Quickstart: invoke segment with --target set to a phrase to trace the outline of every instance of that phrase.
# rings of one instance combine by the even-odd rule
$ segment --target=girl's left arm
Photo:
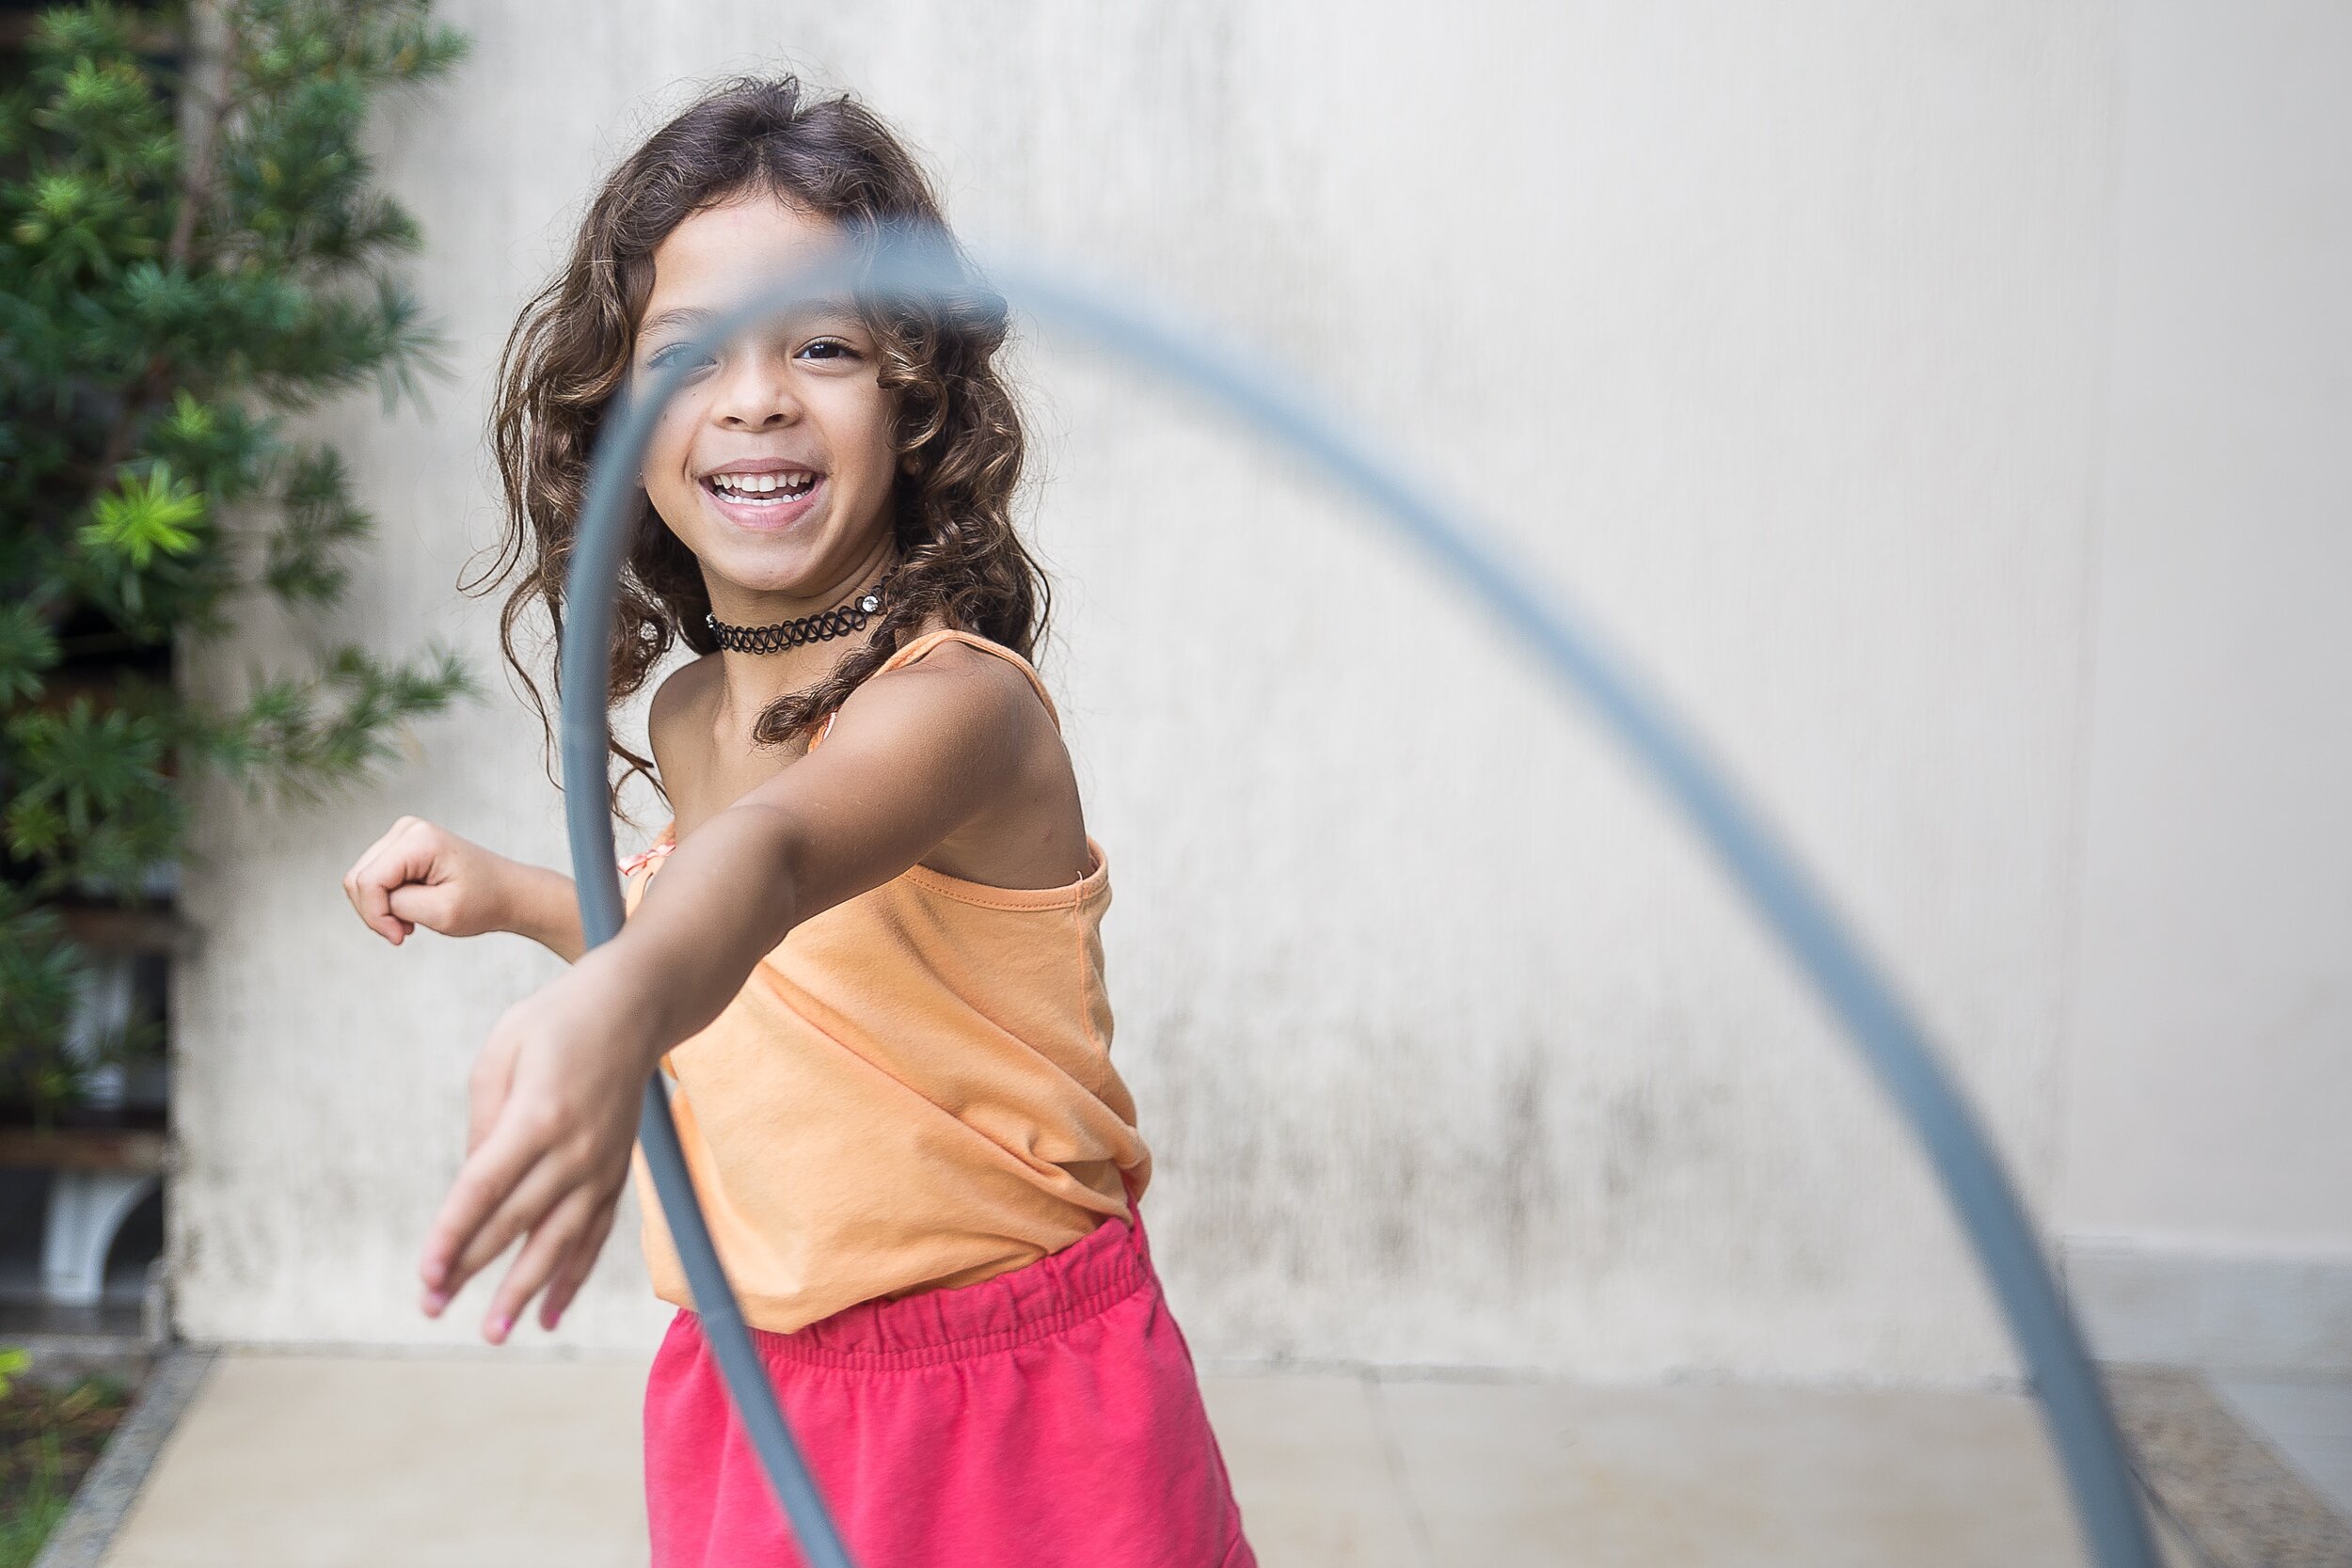
[[[539,1319],[550,1329],[587,1275],[608,1232],[628,1169],[643,1087],[663,1053],[711,1022],[739,991],[757,962],[804,919],[898,876],[956,832],[1007,800],[1052,724],[1022,676],[1000,658],[977,653],[930,660],[870,680],[846,702],[823,745],[696,828],[670,856],[621,933],[504,1015],[485,1045],[470,1081],[469,1155],[428,1236],[421,1270],[426,1312],[437,1316],[461,1287],[519,1238],[528,1238],[487,1308],[484,1337],[501,1343],[525,1306],[545,1287]]]

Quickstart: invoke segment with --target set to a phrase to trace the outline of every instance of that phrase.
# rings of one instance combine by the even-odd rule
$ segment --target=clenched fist
[[[580,957],[581,942],[571,881],[561,874],[516,862],[416,816],[403,816],[360,856],[342,879],[343,890],[364,924],[398,946],[420,926],[446,936],[466,937],[501,931],[528,936],[570,959]]]

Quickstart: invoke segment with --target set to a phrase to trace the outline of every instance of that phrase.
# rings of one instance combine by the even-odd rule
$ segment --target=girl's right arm
[[[343,879],[343,889],[363,922],[397,946],[419,926],[450,936],[469,936],[501,930],[530,938],[571,962],[581,957],[584,945],[573,881],[562,873],[512,861],[415,816],[403,816],[361,856]]]

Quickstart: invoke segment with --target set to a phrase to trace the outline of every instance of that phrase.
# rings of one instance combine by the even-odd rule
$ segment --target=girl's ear
[[[911,477],[917,473],[920,466],[917,454],[911,451],[900,454],[898,466],[901,472]]]

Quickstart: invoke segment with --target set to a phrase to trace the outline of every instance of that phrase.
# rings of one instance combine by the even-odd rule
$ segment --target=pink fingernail
[[[447,1306],[450,1299],[446,1293],[438,1291],[433,1291],[426,1294],[423,1301],[424,1311],[429,1315],[437,1317]]]
[[[487,1325],[488,1337],[493,1343],[502,1342],[511,1330],[513,1320],[509,1317],[501,1316],[491,1319]]]

